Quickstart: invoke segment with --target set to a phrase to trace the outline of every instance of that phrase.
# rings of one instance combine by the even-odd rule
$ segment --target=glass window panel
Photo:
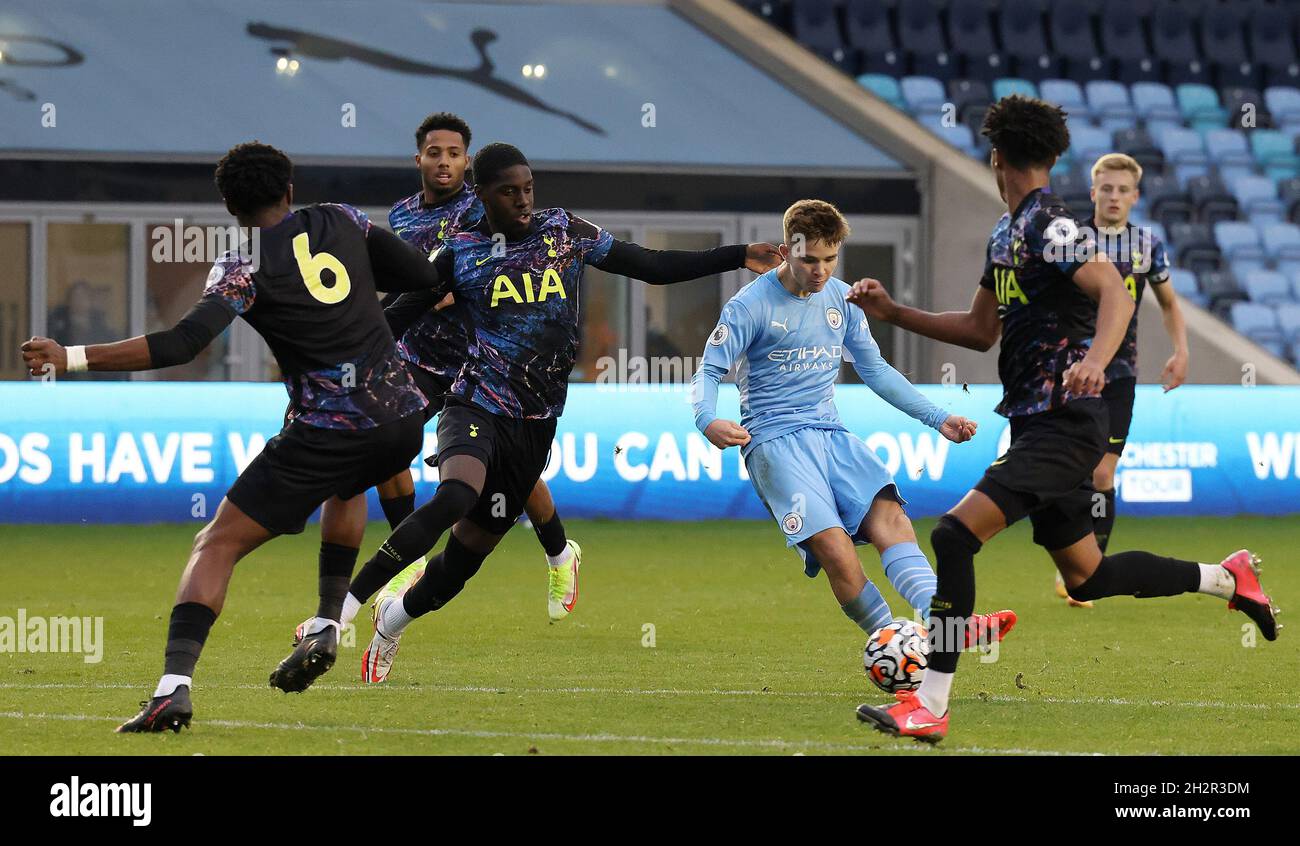
[[[202,295],[212,262],[162,262],[153,260],[152,239],[147,242],[145,308],[145,333],[171,329]],[[187,364],[148,372],[140,376],[145,379],[172,381],[219,381],[227,378],[226,358],[229,347],[230,330],[228,328],[191,362]],[[174,222],[147,225],[144,232],[154,232],[156,227],[171,228]]]
[[[0,223],[0,254],[4,259],[0,264],[0,379],[27,379],[27,372],[22,362],[19,346],[30,337],[30,225],[26,223]]]
[[[129,336],[128,304],[129,290],[129,225],[114,223],[71,223],[51,222],[47,228],[47,335],[65,345],[87,345],[116,341]],[[128,373],[82,373],[69,375],[68,379],[104,380],[130,378]]]
[[[580,343],[576,363],[569,381],[582,382],[593,382],[599,375],[597,364],[602,357],[618,358],[618,349],[630,347],[629,318],[629,283],[626,277],[610,274],[591,266],[587,266],[582,277],[580,295]],[[614,238],[625,241],[630,240],[631,235],[628,231],[610,230]]]
[[[708,336],[716,325],[721,309],[721,275],[714,275],[690,282],[665,286],[645,285],[646,327],[645,349],[647,358],[664,357],[693,360],[702,354]],[[723,243],[719,232],[647,229],[643,246],[652,249],[699,250],[714,248]],[[682,377],[673,381],[689,381],[694,371],[694,367],[682,367]],[[661,368],[658,372],[678,373],[677,369],[665,371]]]
[[[842,251],[840,265],[835,274],[850,285],[863,277],[879,279],[890,292],[896,293],[894,273],[894,246],[889,244],[848,243]],[[869,319],[869,327],[872,335],[878,344],[886,361],[897,366],[893,353],[896,327],[886,322]],[[846,363],[841,368],[841,382],[861,383],[851,364]]]

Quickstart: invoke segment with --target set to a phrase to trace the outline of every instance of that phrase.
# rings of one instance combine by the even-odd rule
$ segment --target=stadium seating
[[[1119,80],[1129,84],[1157,82],[1160,75],[1160,62],[1151,53],[1147,46],[1142,15],[1135,14],[1134,3],[1129,0],[1106,0],[1101,15],[1101,44],[1103,53],[1111,63]]]
[[[1133,156],[1145,170],[1132,222],[1167,231],[1174,289],[1275,351],[1300,355],[1300,171],[1300,2],[1269,0],[741,0],[746,7],[775,26],[786,28],[816,53],[857,78],[858,83],[970,156],[987,157],[987,142],[978,134],[990,102],[1014,93],[1061,104],[1070,117],[1071,147],[1052,170],[1052,187],[1079,215],[1089,211],[1090,166],[1100,156],[1115,149]]]
[[[1218,85],[1257,86],[1263,81],[1256,65],[1251,61],[1247,52],[1244,35],[1245,17],[1243,11],[1234,4],[1216,4],[1208,7],[1201,21],[1201,31],[1205,57],[1212,66],[1213,76]]]
[[[899,44],[908,61],[911,73],[928,75],[945,79],[953,77],[956,73],[941,26],[937,8],[931,0],[910,0],[898,7],[898,24]]]
[[[887,5],[883,0],[848,0],[845,9],[845,38],[847,45],[854,53],[859,70],[867,74],[886,74],[901,76],[907,72],[889,21]]]
[[[1166,73],[1165,82],[1175,85],[1181,83],[1209,81],[1209,72],[1197,48],[1192,31],[1192,22],[1186,9],[1171,3],[1164,3],[1157,8],[1152,18],[1151,34],[1153,51],[1165,65]]]
[[[1240,209],[1254,221],[1282,221],[1286,214],[1286,206],[1278,197],[1276,184],[1269,178],[1252,174],[1248,174],[1232,179],[1225,178],[1225,182],[1237,201]]]
[[[1078,80],[1105,80],[1110,78],[1112,62],[1102,55],[1093,34],[1091,21],[1081,14],[1079,0],[1051,0],[1047,12],[1048,30],[1054,53],[1063,61],[1063,71],[1065,75]]]
[[[1275,310],[1267,305],[1239,301],[1230,307],[1231,323],[1236,330],[1267,349],[1275,355],[1284,356],[1286,352],[1283,332],[1279,324]]]
[[[904,110],[906,106],[898,80],[891,76],[875,73],[867,73],[858,77],[858,83],[896,108]]]
[[[1192,272],[1183,268],[1171,268],[1170,275],[1170,281],[1176,293],[1201,307],[1205,307],[1208,303],[1208,298],[1199,290],[1196,275]]]
[[[795,37],[811,51],[850,73],[856,73],[857,67],[853,55],[843,40],[836,17],[835,0],[794,0],[792,7],[792,26]]]
[[[1291,298],[1290,284],[1285,276],[1275,271],[1265,270],[1254,270],[1245,275],[1244,288],[1251,301],[1263,304],[1286,301]]]
[[[947,31],[953,54],[960,62],[963,74],[968,78],[990,81],[1006,73],[1006,60],[997,47],[986,0],[950,0],[947,12]]]
[[[1136,117],[1126,86],[1117,82],[1106,80],[1094,80],[1086,83],[1087,102],[1092,114],[1100,123],[1102,127],[1112,132],[1132,125]]]
[[[1061,62],[1048,50],[1042,16],[1044,11],[1040,0],[1007,0],[1003,3],[999,20],[999,35],[1008,59],[1008,72],[1018,77],[1034,81],[1056,76],[1059,72]]]

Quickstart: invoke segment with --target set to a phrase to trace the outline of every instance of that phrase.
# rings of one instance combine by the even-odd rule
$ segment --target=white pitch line
[[[394,693],[467,693],[547,695],[709,696],[725,697],[810,698],[868,697],[876,695],[874,691],[779,691],[743,689],[602,688],[594,687],[542,688],[520,688],[485,686],[426,685],[371,685],[317,684],[311,689],[337,691],[382,690]],[[1112,697],[1019,697],[1003,695],[955,696],[953,701],[1033,704],[1037,703],[1082,706],[1105,705],[1125,707],[1149,706],[1212,709],[1248,709],[1253,710],[1300,709],[1300,703],[1236,703],[1217,701],[1140,700]],[[68,683],[0,683],[0,689],[27,690],[58,689],[112,689],[141,690],[146,686],[116,683],[102,684]],[[195,690],[258,690],[271,689],[269,685],[243,683],[231,685],[226,684],[196,685]]]
[[[414,728],[293,724],[221,720],[203,720],[201,724],[227,728],[319,732],[351,732],[365,734],[392,734],[409,736],[454,737],[539,741],[560,741],[586,743],[639,743],[659,745],[697,745],[728,748],[809,749],[836,752],[865,752],[877,748],[891,751],[928,754],[930,747],[901,743],[879,747],[804,740],[660,737],[639,735],[536,733],[440,728]],[[960,754],[993,755],[1072,756],[1100,756],[1104,754],[1018,748],[944,747],[942,751]],[[32,713],[9,711],[0,713],[0,719],[45,720],[87,722],[119,722],[122,718],[96,715]]]

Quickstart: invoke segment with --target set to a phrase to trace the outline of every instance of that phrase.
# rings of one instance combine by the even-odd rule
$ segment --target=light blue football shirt
[[[741,405],[741,424],[752,438],[742,451],[746,455],[757,445],[805,427],[846,430],[834,404],[834,385],[846,352],[862,381],[893,406],[930,427],[939,428],[948,416],[883,359],[862,311],[845,300],[850,286],[833,276],[821,292],[800,298],[786,290],[772,269],[742,288],[723,308],[720,321],[706,343],[702,366],[693,379],[692,396],[696,426],[702,432],[715,418],[719,383],[735,362]]]

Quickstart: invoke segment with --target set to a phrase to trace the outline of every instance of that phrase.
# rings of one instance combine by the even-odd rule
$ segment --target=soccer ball
[[[864,650],[864,666],[867,675],[876,686],[888,693],[914,690],[919,687],[928,663],[929,646],[926,630],[917,623],[906,620],[897,620],[871,633]]]

